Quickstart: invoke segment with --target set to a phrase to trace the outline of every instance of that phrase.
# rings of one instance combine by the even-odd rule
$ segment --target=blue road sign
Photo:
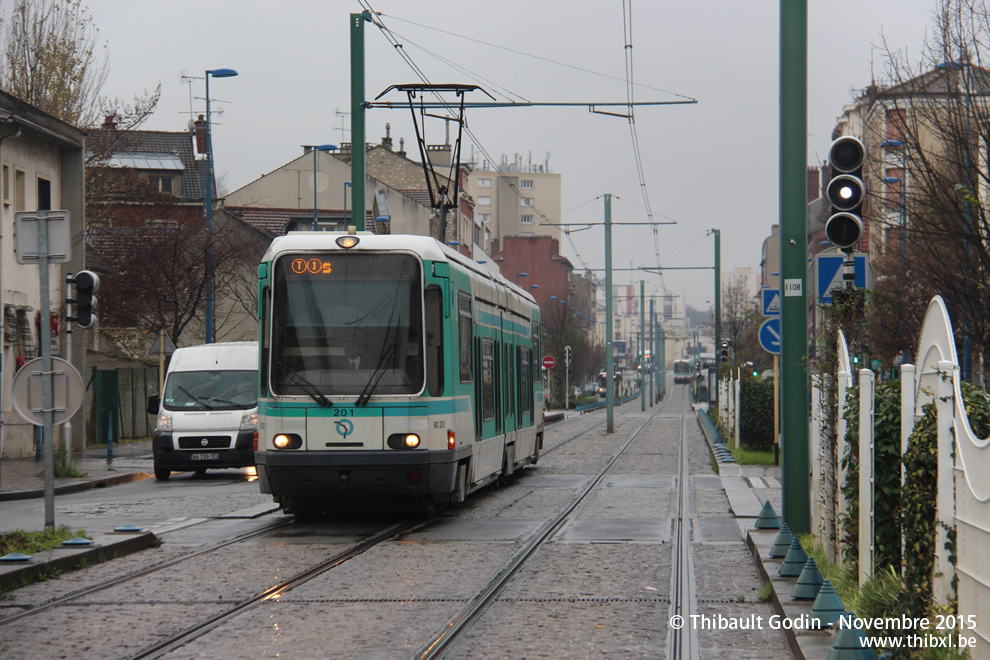
[[[780,296],[780,292],[778,288],[766,288],[761,290],[763,316],[771,317],[772,316],[779,316],[781,303]]]
[[[781,322],[779,317],[771,317],[764,321],[759,330],[758,335],[760,344],[765,351],[772,354],[779,354],[781,347]]]
[[[827,304],[832,304],[832,290],[845,287],[843,279],[843,271],[844,255],[830,255],[818,254],[816,258],[817,294],[820,302]],[[867,270],[867,261],[865,255],[854,255],[854,286],[859,289],[866,288]]]

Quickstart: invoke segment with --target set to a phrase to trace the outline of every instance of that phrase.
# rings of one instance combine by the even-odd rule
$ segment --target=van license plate
[[[189,456],[191,460],[218,460],[220,454],[216,453],[193,453]]]

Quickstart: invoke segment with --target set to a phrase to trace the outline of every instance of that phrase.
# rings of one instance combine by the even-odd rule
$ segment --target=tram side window
[[[470,382],[472,378],[471,349],[473,336],[473,323],[470,294],[461,291],[458,296],[459,322],[460,379],[462,383]]]
[[[429,394],[434,397],[442,396],[444,387],[443,352],[443,297],[441,289],[436,286],[431,286],[425,291],[427,346],[427,386]]]
[[[522,347],[520,354],[520,367],[519,371],[520,375],[520,423],[522,423],[522,415],[532,415],[533,399],[533,391],[532,374],[530,369],[531,359],[531,352],[529,348]]]
[[[262,290],[260,310],[261,347],[261,357],[259,364],[260,395],[265,397],[269,396],[269,389],[268,370],[270,358],[270,335],[269,330],[271,302],[271,289],[267,286]]]
[[[495,395],[494,370],[495,366],[494,357],[494,347],[491,339],[483,339],[482,342],[482,416],[484,421],[489,421],[495,418]]]

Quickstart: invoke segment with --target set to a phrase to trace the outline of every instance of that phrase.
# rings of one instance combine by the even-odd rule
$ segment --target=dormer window
[[[173,177],[153,176],[149,176],[149,183],[155,191],[164,193],[173,194]]]

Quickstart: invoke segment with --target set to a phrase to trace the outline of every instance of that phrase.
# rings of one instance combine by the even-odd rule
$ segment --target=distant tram
[[[679,384],[690,383],[694,377],[696,370],[694,363],[686,359],[676,359],[673,364],[673,380],[675,384]]]
[[[416,236],[294,232],[274,239],[259,265],[259,434],[256,459],[261,492],[271,494],[284,510],[302,517],[344,509],[357,502],[409,503],[424,513],[464,499],[465,495],[538,460],[543,441],[543,396],[539,368],[541,313],[529,293],[431,238]]]

